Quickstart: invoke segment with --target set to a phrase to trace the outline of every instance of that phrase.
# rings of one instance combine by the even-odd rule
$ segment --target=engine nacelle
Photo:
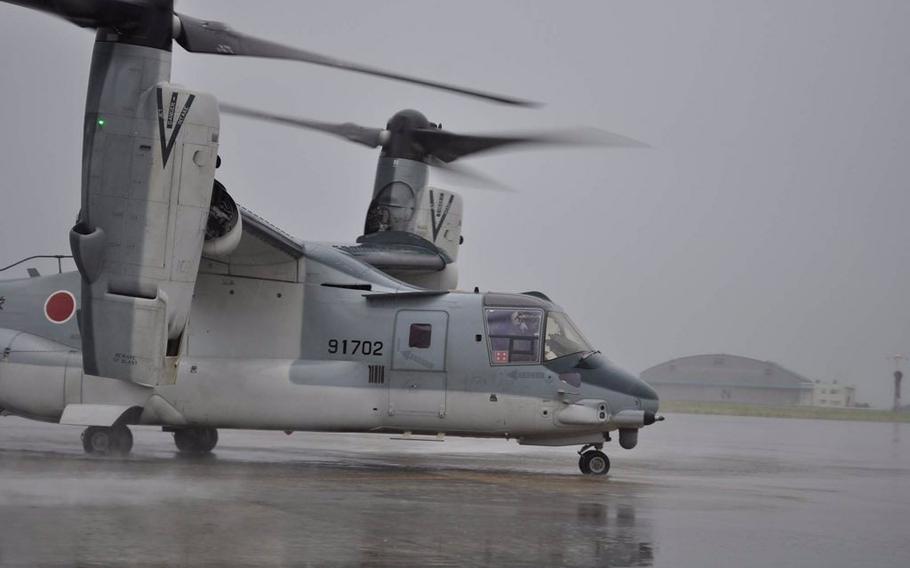
[[[208,257],[227,257],[236,249],[240,242],[242,234],[242,218],[239,208],[224,186],[216,179],[213,186],[211,202],[206,228],[203,249],[203,254]]]
[[[447,262],[455,262],[461,242],[462,218],[462,197],[455,192],[432,187],[413,188],[401,181],[395,181],[386,186],[376,197],[371,204],[366,217],[365,235],[385,231],[399,231],[418,236],[434,246],[447,257]]]
[[[365,235],[387,231],[406,232],[421,238],[441,252],[449,264],[457,260],[458,252],[462,239],[462,224],[463,204],[461,196],[451,191],[427,186],[427,165],[417,161],[382,157],[379,161],[374,196],[367,213],[364,231]]]
[[[95,44],[86,106],[83,157],[82,206],[77,224],[70,233],[71,248],[82,279],[81,305],[78,318],[82,342],[83,363],[86,374],[155,385],[166,374],[165,356],[176,355],[189,313],[204,241],[216,163],[219,132],[218,106],[214,97],[169,83],[171,53],[143,46],[97,40]]]

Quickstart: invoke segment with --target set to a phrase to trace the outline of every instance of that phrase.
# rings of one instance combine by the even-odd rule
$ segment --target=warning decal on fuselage
[[[174,116],[176,109],[178,96],[178,92],[171,93],[166,124],[165,121],[163,99],[163,92],[161,88],[157,88],[157,103],[159,130],[162,158],[162,164],[165,168],[177,137],[189,111],[195,99],[195,95],[191,94],[188,97],[174,125]],[[166,141],[166,128],[173,128],[169,137]]]

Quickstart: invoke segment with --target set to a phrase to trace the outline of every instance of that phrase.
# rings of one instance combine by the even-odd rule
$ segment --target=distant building
[[[722,402],[774,405],[811,405],[815,399],[816,387],[820,391],[830,388],[800,375],[773,362],[726,354],[705,354],[678,358],[656,365],[642,372],[640,377],[656,389],[662,400],[675,401]],[[833,395],[828,397],[824,400],[841,400]],[[838,397],[847,397],[846,392],[841,392]],[[839,386],[840,391],[845,391],[844,386]],[[852,402],[852,391],[849,396]]]
[[[856,406],[855,393],[855,387],[833,383],[823,383],[816,381],[813,396],[812,404],[816,406],[837,407],[852,407]]]

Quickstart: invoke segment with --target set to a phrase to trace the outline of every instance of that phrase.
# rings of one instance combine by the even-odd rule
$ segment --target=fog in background
[[[890,353],[910,351],[910,259],[907,217],[910,195],[910,3],[900,1],[760,2],[424,2],[181,1],[177,10],[193,16],[227,21],[239,30],[320,52],[406,73],[546,102],[540,110],[515,109],[379,79],[296,63],[188,54],[175,45],[174,80],[234,103],[320,119],[380,126],[398,109],[415,107],[453,131],[472,131],[594,126],[647,142],[653,149],[528,151],[464,161],[519,191],[504,193],[456,187],[465,196],[464,243],[459,260],[462,287],[507,291],[542,290],[565,307],[593,342],[618,363],[637,372],[676,356],[719,351],[772,360],[812,378],[856,384],[858,400],[886,406],[890,399]],[[50,16],[0,4],[0,173],[0,266],[39,253],[69,253],[67,236],[79,204],[83,110],[93,34]],[[376,153],[326,136],[223,116],[219,178],[239,202],[301,239],[350,242],[360,233],[371,193]]]

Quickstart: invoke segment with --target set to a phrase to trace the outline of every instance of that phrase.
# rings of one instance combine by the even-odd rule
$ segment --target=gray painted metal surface
[[[156,384],[162,378],[168,341],[180,340],[187,320],[202,249],[217,156],[218,114],[214,97],[170,85],[170,53],[161,49],[100,40],[95,42],[86,107],[83,164],[82,210],[71,234],[73,254],[83,279],[80,319],[86,372],[147,384]]]

